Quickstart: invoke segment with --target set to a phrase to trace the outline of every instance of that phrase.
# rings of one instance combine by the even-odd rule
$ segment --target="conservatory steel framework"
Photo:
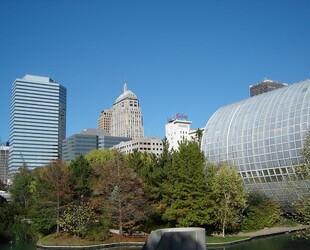
[[[301,82],[247,99],[221,108],[212,115],[205,128],[202,140],[202,149],[210,162],[218,162],[229,161],[234,165],[238,167],[240,174],[248,190],[261,192],[284,205],[291,200],[294,196],[298,194],[301,187],[309,187],[309,183],[305,182],[292,182],[286,180],[292,180],[294,176],[294,168],[301,160],[300,151],[310,123],[310,80],[306,80]]]

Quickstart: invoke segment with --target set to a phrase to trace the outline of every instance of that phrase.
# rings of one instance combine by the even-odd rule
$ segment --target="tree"
[[[214,214],[219,228],[221,228],[223,238],[225,235],[225,230],[230,227],[236,227],[240,220],[241,214],[243,210],[246,206],[247,194],[244,185],[238,172],[236,168],[227,163],[228,164],[222,164],[219,169],[216,173],[214,177],[213,184],[213,198],[216,204]]]
[[[123,229],[132,230],[137,226],[139,226],[142,221],[146,219],[147,205],[147,200],[142,189],[142,180],[138,178],[137,174],[129,167],[124,158],[120,153],[116,151],[118,154],[116,158],[110,160],[104,164],[96,165],[94,171],[96,179],[93,187],[96,193],[100,194],[101,201],[105,215],[113,221],[117,221],[120,235],[123,233]]]
[[[117,150],[101,149],[97,149],[99,150],[93,150],[88,153],[85,157],[86,159],[92,167],[95,166],[104,164],[112,160],[117,158],[119,153]]]
[[[299,188],[299,194],[296,200],[292,203],[294,210],[293,215],[295,219],[299,221],[300,223],[310,225],[310,191],[309,187],[310,177],[310,128],[307,132],[301,152],[302,159],[300,164],[295,167],[295,173],[298,179],[301,183],[305,184],[304,186]],[[297,235],[308,239],[310,238],[310,229],[302,231]]]
[[[91,192],[90,185],[91,168],[88,162],[84,156],[83,155],[79,155],[75,160],[71,161],[69,165],[69,169],[71,173],[72,179],[72,184],[75,195],[79,199],[90,195]]]
[[[32,196],[30,190],[30,186],[33,179],[33,177],[30,170],[28,169],[26,165],[23,165],[19,170],[19,172],[15,174],[13,181],[13,183],[10,189],[10,193],[12,194],[13,201],[18,204],[23,208],[26,210],[28,209],[31,202],[30,203]]]
[[[209,197],[209,192],[206,180],[206,175],[204,174],[205,162],[204,154],[201,151],[197,143],[185,141],[180,143],[178,151],[174,152],[172,158],[172,165],[167,169],[166,176],[167,180],[163,184],[164,195],[162,202],[164,209],[163,218],[171,223],[172,226],[205,226],[211,222],[212,202]]]
[[[70,174],[67,165],[63,162],[59,160],[54,160],[45,167],[39,169],[39,174],[37,179],[33,186],[33,192],[35,200],[37,207],[41,207],[42,215],[45,220],[53,220],[56,225],[56,233],[59,234],[59,228],[60,216],[61,212],[70,201],[72,195]],[[53,216],[51,218],[47,218],[43,215]]]
[[[148,218],[145,225],[146,226],[145,230],[152,228],[156,228],[160,226],[164,226],[165,222],[162,218],[164,205],[162,201],[165,189],[162,185],[167,178],[167,169],[171,168],[172,160],[172,154],[169,149],[169,145],[168,141],[165,137],[162,142],[163,142],[163,147],[162,154],[158,156],[154,154],[144,153],[136,151],[127,155],[126,156],[126,160],[131,168],[133,168],[138,175],[143,181],[143,189],[145,193],[148,198],[150,206],[150,210],[148,214]]]
[[[202,130],[199,128],[198,128],[195,133],[195,137],[196,135],[195,140],[198,144],[199,145],[199,149],[201,147],[201,143],[203,135],[203,130]]]
[[[92,225],[96,220],[96,215],[94,211],[91,206],[85,202],[81,202],[77,204],[71,203],[67,206],[66,207],[60,219],[60,225],[62,229],[70,234],[78,236],[85,236],[87,233],[87,229],[88,225]]]

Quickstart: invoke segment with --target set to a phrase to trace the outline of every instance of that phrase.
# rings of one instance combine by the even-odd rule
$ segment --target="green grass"
[[[55,234],[48,235],[40,239],[38,242],[43,245],[56,246],[64,245],[69,246],[81,246],[94,245],[101,244],[104,242],[87,241],[89,240],[82,239],[78,237],[70,236],[69,235],[65,233],[62,233],[58,236]]]
[[[117,235],[111,235],[107,240],[97,241],[93,241],[85,239],[75,236],[70,236],[70,235],[66,233],[62,233],[58,236],[55,234],[48,235],[40,239],[38,242],[39,243],[43,245],[54,246],[83,246],[96,245],[109,243],[130,242],[145,242],[147,238],[146,236],[136,237],[129,237]]]
[[[237,241],[246,240],[251,238],[248,236],[227,236],[223,237],[219,236],[207,236],[206,239],[207,244],[209,243],[214,244],[219,243],[217,244],[223,243],[227,243]]]
[[[286,218],[282,217],[279,222],[278,222],[274,225],[272,226],[274,227],[279,226],[294,227],[300,225],[297,222]]]

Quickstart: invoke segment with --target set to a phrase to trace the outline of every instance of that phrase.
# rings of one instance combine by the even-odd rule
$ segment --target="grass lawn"
[[[39,243],[43,245],[58,246],[84,246],[95,245],[111,243],[124,242],[145,242],[147,238],[147,236],[135,237],[131,237],[123,236],[112,234],[107,240],[103,241],[91,241],[75,236],[69,236],[71,235],[65,233],[61,233],[58,237],[56,234],[52,234],[44,237],[39,240]]]
[[[223,237],[219,236],[207,236],[206,239],[207,244],[209,243],[213,244],[220,243],[226,243],[230,242],[243,240],[250,239],[250,237],[248,236],[227,236]]]

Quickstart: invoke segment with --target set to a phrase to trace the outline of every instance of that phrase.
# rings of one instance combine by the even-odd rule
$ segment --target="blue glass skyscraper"
[[[31,169],[44,166],[53,160],[61,157],[62,151],[62,141],[66,136],[66,88],[61,85],[50,78],[38,76],[26,75],[21,79],[16,79],[12,86],[11,106],[10,127],[10,142],[9,165],[9,176],[17,172],[20,167],[25,164]]]

